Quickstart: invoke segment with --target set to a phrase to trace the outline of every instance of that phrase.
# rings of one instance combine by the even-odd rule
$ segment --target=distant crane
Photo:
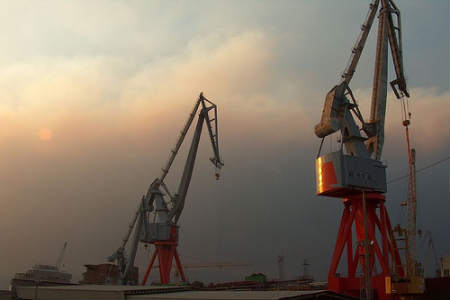
[[[133,268],[139,241],[155,245],[155,250],[141,284],[145,285],[151,269],[158,256],[160,280],[162,284],[168,284],[170,280],[170,273],[174,257],[176,265],[183,281],[187,281],[177,251],[179,226],[177,224],[183,210],[194,167],[203,124],[206,123],[214,156],[210,159],[216,169],[216,179],[219,179],[219,171],[223,165],[219,152],[217,106],[201,93],[185,125],[182,130],[174,148],[171,150],[168,162],[162,169],[161,175],[151,183],[146,194],[142,198],[137,211],[119,248],[109,257],[109,261],[117,261],[123,284],[127,284],[128,275]],[[171,193],[164,181],[195,117],[198,111],[198,118],[190,148],[176,194]],[[134,234],[129,255],[125,254],[125,248],[134,229]],[[148,218],[153,212],[153,219]],[[167,195],[169,199],[165,201]],[[164,196],[162,190],[166,193]]]
[[[402,102],[402,109],[403,125],[405,128],[405,132],[408,155],[409,176],[407,201],[400,204],[407,207],[407,222],[406,229],[401,228],[401,226],[397,225],[394,231],[400,235],[404,234],[405,250],[406,277],[408,281],[407,287],[408,293],[422,293],[424,290],[424,282],[423,273],[420,269],[420,265],[417,254],[417,235],[421,232],[417,228],[417,192],[416,194],[417,185],[416,174],[417,176],[416,165],[416,150],[411,147],[409,132],[409,128],[411,115],[407,102]],[[432,233],[428,233],[430,239]]]
[[[61,268],[62,264],[62,263],[67,246],[67,242],[66,240],[62,248],[58,257],[55,265],[58,270]]]
[[[423,264],[424,270],[424,274],[426,270],[427,272],[427,268],[429,265],[427,263],[428,258],[433,261],[433,276],[437,276],[440,277],[442,272],[441,267],[441,266],[433,241],[431,231],[427,230],[424,235],[422,239],[422,246],[426,246],[425,251]]]
[[[418,268],[417,248],[416,244],[417,232],[417,210],[416,187],[416,152],[414,148],[410,149],[409,135],[407,130],[407,145],[408,149],[409,169],[409,178],[408,199],[406,203],[407,209],[407,231],[405,237],[407,239],[406,244],[407,245],[405,253],[406,263],[406,273],[408,277],[414,277],[419,275]]]
[[[403,277],[405,274],[397,248],[387,210],[384,205],[387,188],[385,165],[380,161],[384,142],[384,128],[386,109],[388,66],[388,46],[390,46],[396,78],[390,82],[395,95],[404,104],[409,96],[403,67],[402,34],[400,12],[393,0],[373,0],[359,36],[352,50],[349,62],[338,84],[327,93],[320,123],[315,126],[315,133],[322,141],[316,161],[316,183],[318,195],[343,198],[344,209],[331,263],[328,276],[328,285],[331,290],[360,297],[360,290],[364,290],[363,297],[371,300],[373,291],[379,299],[392,299],[392,293],[390,281],[391,277]],[[364,119],[353,93],[349,86],[381,2],[378,19],[378,29],[370,115],[369,121]],[[338,131],[341,135],[340,150],[323,155],[320,154],[325,137]],[[345,247],[347,247],[347,276],[339,275],[337,271]],[[359,264],[365,274],[358,278],[355,273]],[[354,244],[352,229],[354,224],[356,235],[356,249],[352,248]],[[381,273],[375,274],[375,265],[381,266]]]
[[[285,259],[284,255],[278,255],[277,259],[278,269],[278,280],[283,281],[281,280],[285,280],[284,271],[284,259]]]
[[[301,276],[301,279],[312,279],[312,278],[309,273],[309,268],[310,264],[307,259],[304,259],[303,262],[302,267],[303,265],[303,276]]]

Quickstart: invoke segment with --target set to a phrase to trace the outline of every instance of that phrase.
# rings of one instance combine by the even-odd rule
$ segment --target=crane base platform
[[[364,277],[356,274],[359,265],[364,274],[367,267],[369,268],[368,273],[370,277],[370,288],[378,299],[394,299],[395,297],[392,293],[391,279],[393,275],[404,277],[404,272],[394,237],[393,239],[392,229],[388,214],[384,205],[385,199],[384,195],[376,193],[366,193],[367,229],[369,244],[369,265],[365,266],[364,259],[366,254],[364,244],[364,231],[363,196],[362,194],[350,196],[344,200],[344,211],[342,217],[329,271],[328,278],[329,289],[335,292],[360,297],[360,291],[365,289],[364,285]],[[346,260],[347,274],[338,273],[338,266],[342,260]]]
[[[178,229],[176,225],[172,225],[170,232],[170,238],[165,241],[156,241],[151,243],[155,245],[155,249],[143,279],[142,285],[146,285],[147,280],[157,256],[158,257],[160,280],[160,284],[169,284],[173,260],[175,259],[177,269],[183,282],[186,282],[184,271],[178,254],[177,247],[177,229]]]

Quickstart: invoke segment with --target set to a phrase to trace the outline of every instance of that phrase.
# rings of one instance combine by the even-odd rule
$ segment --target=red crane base
[[[156,259],[158,257],[159,266],[160,280],[161,284],[170,284],[170,276],[172,265],[173,260],[175,257],[176,266],[183,282],[186,282],[185,274],[177,251],[176,230],[175,226],[171,229],[171,238],[166,241],[158,241],[151,244],[155,244],[155,250],[150,261],[149,265],[143,278],[142,285],[145,285],[151,270]]]
[[[364,286],[364,277],[356,275],[357,268],[360,264],[363,275],[366,268],[364,261],[365,252],[364,245],[364,225],[362,199],[362,194],[358,194],[344,199],[344,209],[334,250],[328,276],[328,288],[333,291],[358,297]],[[367,229],[370,246],[369,253],[369,269],[371,288],[375,294],[375,299],[393,299],[391,292],[391,277],[395,274],[402,277],[404,273],[399,254],[393,234],[391,225],[387,211],[384,205],[385,199],[384,195],[375,193],[366,193]],[[344,249],[346,247],[346,255],[347,275],[343,276],[337,272],[338,267],[343,257]]]

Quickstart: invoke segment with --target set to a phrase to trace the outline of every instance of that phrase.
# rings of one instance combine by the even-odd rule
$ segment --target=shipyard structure
[[[189,282],[184,269],[199,267],[241,267],[250,265],[244,262],[216,263],[197,266],[183,264],[178,253],[179,221],[185,206],[202,132],[205,126],[212,151],[211,163],[217,180],[224,165],[219,150],[218,112],[216,104],[201,94],[196,100],[159,176],[150,183],[147,190],[137,202],[137,209],[117,249],[102,264],[85,264],[86,270],[80,283],[71,283],[71,274],[61,270],[61,262],[67,243],[63,248],[55,266],[37,265],[26,272],[16,274],[12,282],[13,288],[10,293],[0,293],[0,297],[20,299],[215,299],[227,300],[291,299],[450,299],[449,255],[438,260],[430,231],[426,231],[423,237],[435,262],[435,278],[425,278],[422,265],[417,253],[417,239],[423,233],[417,228],[416,153],[409,132],[413,117],[409,111],[409,93],[403,64],[402,27],[400,10],[393,0],[373,0],[351,52],[349,61],[336,85],[326,93],[322,114],[313,131],[321,141],[315,160],[316,194],[337,199],[343,203],[342,215],[330,261],[327,282],[316,282],[304,271],[304,276],[290,280],[282,277],[284,256],[278,256],[279,274],[278,280],[270,280],[262,273],[251,274],[243,280],[205,285],[200,282]],[[393,94],[402,107],[402,117],[397,122],[405,131],[405,161],[409,167],[408,196],[405,202],[407,225],[393,225],[386,207],[387,197],[386,165],[382,160],[385,135],[389,135],[385,128],[388,86],[392,88]],[[368,117],[364,116],[350,85],[354,77],[369,34],[375,23],[377,28],[370,113]],[[189,150],[174,193],[165,180],[192,124],[195,124]],[[141,279],[135,261],[139,244],[153,247],[153,253]],[[326,153],[322,146],[326,138],[338,137],[339,150]],[[395,76],[389,81],[389,52]],[[157,273],[160,281],[148,283],[152,271]],[[308,266],[306,259],[302,265]]]

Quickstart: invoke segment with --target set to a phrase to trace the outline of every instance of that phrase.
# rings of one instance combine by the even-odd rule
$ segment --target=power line
[[[416,169],[416,173],[418,173],[424,170],[428,169],[446,161],[450,159],[450,156],[449,156],[442,159],[424,167],[417,170]],[[408,177],[410,175],[403,175],[405,176],[401,176],[388,181],[387,184],[389,184],[400,180]]]

